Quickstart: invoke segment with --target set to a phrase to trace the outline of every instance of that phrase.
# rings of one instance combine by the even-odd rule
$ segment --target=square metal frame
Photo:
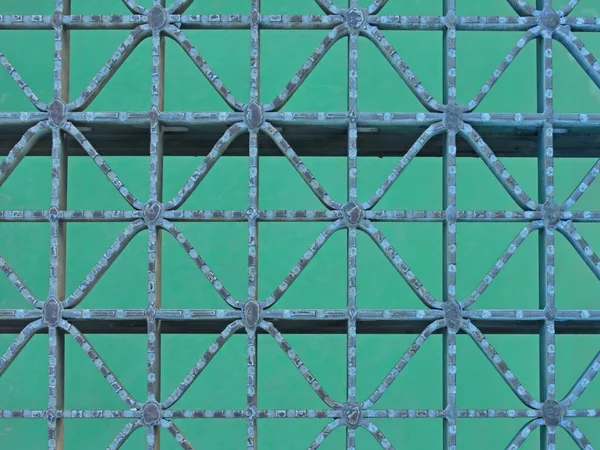
[[[1,52],[0,62],[39,112],[0,113],[0,152],[7,156],[0,165],[0,186],[26,154],[52,155],[52,198],[49,210],[0,211],[1,222],[47,222],[51,225],[49,296],[36,299],[1,256],[0,267],[32,309],[0,310],[0,333],[20,333],[0,359],[0,377],[35,333],[49,333],[48,406],[46,410],[0,410],[1,418],[44,418],[48,425],[48,450],[64,448],[64,418],[129,418],[129,422],[107,447],[117,450],[136,429],[146,427],[148,450],[159,449],[159,429],[166,429],[185,450],[193,448],[172,420],[188,418],[246,418],[248,450],[257,448],[257,421],[262,418],[330,418],[330,422],[309,446],[315,450],[336,427],[346,428],[346,448],[354,450],[356,428],[363,427],[385,448],[394,447],[371,420],[375,418],[439,418],[444,426],[444,449],[456,449],[457,418],[529,418],[507,448],[518,449],[532,431],[541,427],[543,449],[554,450],[556,428],[564,428],[582,450],[593,447],[573,422],[573,417],[600,417],[600,409],[579,410],[571,407],[600,369],[600,351],[564,399],[555,397],[555,333],[598,333],[600,310],[556,310],[554,295],[554,243],[556,231],[565,236],[599,279],[600,260],[576,229],[577,222],[600,222],[600,212],[572,209],[600,171],[600,159],[562,204],[554,199],[554,157],[559,156],[599,156],[600,115],[554,113],[553,97],[553,42],[564,45],[594,83],[600,87],[600,64],[574,32],[600,32],[600,18],[571,16],[579,1],[571,0],[558,10],[551,0],[538,0],[535,8],[525,0],[507,0],[516,15],[504,17],[457,16],[455,0],[444,0],[442,16],[404,16],[380,14],[388,0],[375,0],[365,9],[353,0],[343,7],[330,0],[316,0],[324,15],[262,15],[259,0],[251,0],[248,15],[185,15],[193,0],[154,0],[150,9],[129,0],[122,0],[130,15],[72,15],[69,0],[57,0],[54,15],[0,15],[0,30],[54,30],[54,93],[48,104],[37,97]],[[179,410],[172,408],[233,333],[247,333],[247,407],[242,410]],[[276,309],[272,308],[332,235],[343,230],[347,233],[347,308],[338,310]],[[178,228],[176,222],[248,222],[248,298],[234,298]],[[260,410],[257,406],[257,333],[270,333],[327,407],[320,410]],[[375,409],[375,404],[432,333],[444,334],[443,410]],[[465,299],[456,299],[456,224],[460,222],[501,222],[523,222],[522,229],[473,293]],[[257,298],[258,222],[326,222],[326,227],[279,286],[265,299]],[[456,333],[469,334],[525,407],[518,410],[464,410],[456,405]],[[148,229],[148,303],[145,309],[83,309],[77,308],[133,237]],[[426,109],[418,113],[359,113],[357,106],[357,41],[362,36],[374,44]],[[259,100],[260,29],[325,30],[327,36],[276,98],[265,104]],[[357,233],[367,233],[422,302],[424,309],[361,309],[356,302]],[[540,236],[540,308],[533,310],[486,310],[471,308],[528,235]],[[456,31],[520,31],[524,34],[470,103],[456,103]],[[443,299],[434,299],[375,224],[380,222],[437,222],[443,224]],[[174,237],[228,305],[224,310],[161,308],[162,233]],[[187,29],[250,29],[250,101],[245,105],[230,92],[185,35]],[[348,41],[348,110],[337,113],[293,113],[280,110],[328,51],[342,37]],[[164,112],[164,58],[166,37],[178,43],[230,108],[225,113]],[[152,39],[152,104],[148,113],[93,113],[85,110],[143,39]],[[126,410],[64,410],[64,339],[68,335],[75,339],[126,405]],[[289,345],[281,333],[341,333],[347,336],[347,398],[333,400]],[[442,210],[376,210],[376,205],[416,155],[443,156],[444,194]],[[182,205],[222,155],[249,152],[248,207],[244,210],[184,210]],[[524,47],[535,41],[537,46],[538,112],[531,114],[494,114],[474,111]],[[288,159],[323,205],[323,210],[261,210],[258,203],[259,147],[261,154],[279,152]],[[134,399],[101,359],[83,333],[147,333],[147,398]],[[66,223],[119,221],[128,225],[73,293],[65,292]],[[356,333],[418,333],[418,337],[368,399],[356,398]],[[85,29],[128,29],[133,30],[78,98],[69,102],[69,33]],[[474,150],[521,209],[514,211],[469,211],[456,208],[456,157]],[[385,36],[385,30],[439,30],[443,35],[444,94],[439,102],[426,89]],[[130,206],[129,210],[77,211],[67,209],[67,157],[79,154],[90,156]],[[168,398],[160,400],[161,333],[219,333],[215,341]],[[483,333],[531,333],[540,335],[540,398],[526,391]],[[348,196],[344,200],[332,199],[293,149],[309,150],[300,136],[308,134],[324,143],[313,155],[343,155],[348,161]],[[100,155],[149,154],[138,125],[149,128],[150,199],[140,199],[127,189]],[[395,168],[366,202],[357,200],[357,159],[362,137],[376,153],[402,156]],[[207,156],[174,198],[164,201],[162,194],[162,157],[179,153]],[[540,161],[538,201],[527,195],[497,157],[534,156]],[[188,137],[169,141],[169,131],[185,126]],[[249,134],[249,146],[239,145],[239,135]],[[97,144],[95,148],[82,132],[82,127]]]

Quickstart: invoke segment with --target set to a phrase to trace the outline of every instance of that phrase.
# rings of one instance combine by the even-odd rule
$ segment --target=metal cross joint
[[[169,21],[169,15],[165,8],[160,5],[154,5],[148,12],[147,19],[149,25],[153,31],[160,31],[164,29],[168,25]]]
[[[246,125],[250,131],[256,131],[263,125],[264,121],[264,109],[262,105],[255,101],[251,101],[246,107],[244,116]]]
[[[564,211],[564,207],[550,200],[543,204],[541,209],[544,226],[545,226],[547,230],[554,230],[560,221],[562,217]]]
[[[355,7],[352,7],[344,11],[344,16],[346,25],[351,34],[358,34],[366,26],[367,22],[368,12],[364,9],[359,8]]]
[[[444,318],[445,320],[447,329],[451,332],[455,333],[459,331],[462,325],[462,309],[460,304],[455,300],[450,300],[443,303]]]
[[[463,123],[463,117],[466,107],[455,103],[450,103],[444,107],[444,123],[448,131],[451,132],[458,133],[462,129]]]
[[[446,29],[455,28],[458,22],[458,17],[455,12],[454,10],[449,10],[445,17],[444,15],[443,21],[444,25],[445,25]]]
[[[155,320],[156,312],[155,308],[151,306],[148,306],[144,311],[144,315],[148,321],[153,321]]]
[[[143,217],[146,223],[149,227],[154,226],[161,221],[163,214],[164,207],[163,204],[155,200],[149,200],[146,204],[143,210]]]
[[[44,303],[42,309],[42,319],[45,324],[49,326],[55,326],[59,323],[62,318],[62,311],[63,309],[61,303],[54,297],[49,297]]]
[[[142,408],[140,411],[142,423],[147,426],[158,426],[161,420],[163,412],[161,406],[155,401],[148,401]]]
[[[363,207],[359,204],[355,202],[349,202],[341,207],[341,211],[343,215],[343,219],[346,225],[350,228],[357,228],[365,216],[365,212]]]
[[[542,414],[542,417],[546,425],[554,427],[560,424],[564,414],[564,408],[557,402],[553,400],[548,400],[543,403],[540,410]]]
[[[53,222],[57,221],[60,217],[60,211],[57,207],[53,206],[49,208],[47,218],[48,216],[49,221]]]
[[[551,7],[547,7],[540,11],[539,10],[538,22],[542,30],[552,33],[559,27],[560,23],[560,17],[558,13]]]
[[[43,411],[45,412],[43,413],[44,417],[47,421],[51,423],[55,423],[58,418],[57,416],[57,412],[54,408],[49,408]]]
[[[49,121],[50,125],[56,128],[60,128],[66,121],[67,106],[64,101],[60,99],[54,99],[48,106],[48,113]]]
[[[364,412],[360,405],[355,403],[346,403],[342,408],[342,416],[344,423],[348,428],[355,429],[359,427],[360,423],[363,418]]]
[[[247,329],[253,330],[257,327],[260,322],[262,313],[262,308],[260,304],[255,300],[251,300],[246,302],[243,306],[243,311],[242,318],[244,325]]]

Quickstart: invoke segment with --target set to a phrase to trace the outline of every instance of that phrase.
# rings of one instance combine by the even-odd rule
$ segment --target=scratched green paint
[[[177,408],[243,408],[245,404],[245,336],[234,336],[178,404]],[[336,233],[276,307],[284,308],[344,307],[345,303],[345,236]],[[233,294],[242,297],[246,289],[246,233],[244,224],[195,224],[181,224],[184,232]],[[259,337],[259,408],[319,408],[324,407],[270,336]],[[143,308],[146,300],[146,233],[136,236],[81,306],[89,308]],[[433,336],[381,399],[380,408],[442,408],[442,338]],[[468,296],[520,229],[521,224],[458,224],[458,296]],[[358,305],[362,308],[419,308],[420,303],[367,236],[358,236]],[[522,406],[468,337],[458,336],[458,407],[463,408],[518,408]],[[268,224],[260,224],[260,296],[264,298],[273,290],[322,229],[324,224]],[[359,110],[364,111],[421,111],[421,106],[369,41],[359,41]],[[264,31],[262,35],[262,101],[267,101],[279,92],[324,36],[325,31]],[[45,409],[47,390],[47,337],[35,336],[0,381],[0,409]],[[0,252],[40,299],[46,296],[48,271],[48,224],[1,224]],[[520,33],[458,33],[458,100],[469,101],[520,37]],[[438,299],[442,291],[441,224],[382,224],[383,232]],[[187,35],[237,97],[246,102],[249,90],[248,62],[249,36],[246,31],[188,31]],[[163,305],[167,308],[219,308],[224,304],[174,241],[164,237]],[[478,302],[481,308],[537,308],[537,239],[530,237]],[[346,43],[342,40],[334,47],[285,107],[286,111],[340,111],[346,109]],[[42,99],[50,99],[52,88],[52,32],[1,31],[0,48]],[[166,110],[221,111],[226,106],[176,44],[167,42]],[[148,110],[150,87],[150,42],[141,43],[89,109],[93,111]],[[380,204],[383,209],[439,209],[442,203],[441,159],[415,159]],[[94,409],[124,407],[75,342],[66,339],[66,408]],[[192,209],[242,209],[247,201],[247,159],[222,158],[187,202]],[[482,112],[529,112],[535,110],[535,47],[530,43],[481,104]],[[345,397],[345,336],[291,336],[287,338],[326,389],[339,400]],[[556,304],[561,308],[597,308],[600,284],[561,235],[556,242]],[[260,202],[260,208],[320,208],[319,203],[284,158],[261,157]],[[143,400],[145,385],[145,336],[91,335],[89,339],[131,393]],[[26,157],[0,191],[0,209],[47,209],[50,201],[50,159]],[[124,224],[84,224],[68,224],[67,288],[72,291],[123,228]],[[414,336],[359,335],[357,393],[360,400],[369,395],[410,344]],[[600,112],[600,93],[567,52],[555,44],[555,105],[558,112]],[[126,35],[127,31],[77,31],[72,33],[71,97],[77,96]],[[458,206],[462,209],[517,209],[514,203],[479,159],[458,159]],[[441,98],[441,32],[385,32],[430,91]],[[69,162],[69,209],[106,209],[127,207],[120,197],[88,158],[72,158]],[[167,397],[210,344],[214,336],[167,335],[163,337],[162,395]],[[564,396],[600,347],[599,336],[557,336],[557,397]],[[259,421],[259,449],[304,449],[327,423],[320,420],[264,420]],[[538,394],[538,339],[533,336],[492,336],[488,338],[531,393]],[[195,448],[241,449],[246,435],[244,420],[177,421]],[[458,449],[503,449],[524,422],[517,420],[458,420]],[[396,448],[421,449],[441,448],[442,421],[381,419],[376,422]],[[126,422],[125,421],[66,420],[66,450],[104,448]],[[0,448],[44,449],[46,443],[44,421],[0,419]],[[336,199],[344,199],[347,190],[344,158],[306,158],[305,162]],[[142,202],[148,195],[148,157],[107,158],[108,162]],[[394,158],[359,158],[359,200],[367,199],[398,161]],[[556,199],[563,201],[593,164],[590,159],[556,160]],[[165,159],[165,197],[173,196],[202,158],[179,157]],[[0,75],[0,110],[29,111],[33,107],[3,71]],[[441,14],[441,0],[391,0],[386,9],[390,14]],[[504,0],[457,0],[460,15],[512,14]],[[504,158],[505,165],[531,195],[536,195],[536,161]],[[191,6],[189,13],[237,13],[249,10],[248,0],[202,0]],[[262,0],[263,13],[320,13],[313,0]],[[1,0],[2,13],[52,14],[52,0]],[[127,13],[117,0],[73,0],[73,13]],[[5,277],[0,278],[0,309],[27,306]],[[598,408],[600,383],[594,382],[575,406],[581,408]],[[580,208],[600,210],[600,186],[596,182],[581,199]],[[600,446],[600,432],[589,418],[576,422],[595,446]],[[593,248],[600,249],[598,224],[578,226]],[[338,429],[324,442],[323,449],[344,449],[345,433]],[[578,15],[600,16],[595,0],[581,0]],[[379,448],[366,430],[357,431],[358,449]],[[144,448],[144,431],[136,431],[122,449]],[[600,55],[600,35],[583,34],[587,47]],[[558,449],[577,448],[563,431],[558,430]],[[540,448],[537,430],[523,448]],[[164,450],[178,448],[167,434],[161,439]],[[7,348],[14,336],[0,335],[0,348]]]

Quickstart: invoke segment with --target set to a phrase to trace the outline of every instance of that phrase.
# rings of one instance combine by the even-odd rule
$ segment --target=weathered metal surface
[[[37,97],[1,52],[0,63],[39,112],[0,113],[0,153],[7,156],[0,165],[0,187],[27,153],[52,155],[52,203],[48,211],[0,211],[0,222],[50,222],[50,288],[47,298],[36,298],[1,256],[0,268],[33,309],[0,310],[0,332],[19,335],[0,359],[1,376],[35,333],[49,334],[48,406],[46,410],[2,410],[2,418],[45,418],[48,424],[48,449],[63,449],[62,421],[66,418],[126,418],[131,420],[107,447],[118,449],[137,428],[146,427],[148,449],[157,449],[160,428],[169,432],[183,449],[193,448],[172,420],[179,418],[246,418],[248,450],[257,447],[257,421],[262,418],[327,418],[331,420],[309,447],[315,450],[337,427],[346,427],[346,448],[355,448],[355,429],[364,427],[384,449],[394,447],[371,420],[375,418],[439,418],[444,422],[444,449],[456,449],[457,419],[475,417],[530,419],[507,446],[517,449],[534,429],[542,427],[542,449],[554,450],[556,427],[565,429],[581,449],[593,448],[571,418],[600,416],[600,409],[574,410],[573,405],[600,369],[600,352],[563,400],[554,396],[555,333],[597,333],[600,328],[600,310],[557,310],[554,301],[554,236],[557,231],[566,237],[599,279],[600,259],[575,228],[578,222],[600,222],[600,211],[581,211],[573,208],[600,171],[600,159],[567,199],[554,199],[553,161],[556,156],[600,156],[600,115],[555,114],[553,104],[552,46],[555,41],[564,46],[596,85],[600,86],[600,64],[573,32],[600,32],[600,18],[573,16],[578,0],[571,0],[559,10],[552,0],[538,0],[535,8],[525,0],[507,0],[516,15],[504,17],[457,16],[455,0],[445,0],[443,16],[410,16],[384,15],[387,0],[375,0],[364,9],[354,0],[343,6],[330,0],[316,0],[324,15],[261,15],[259,0],[251,0],[249,15],[185,15],[192,0],[154,0],[151,8],[142,7],[133,0],[122,0],[131,15],[70,15],[70,0],[57,0],[53,15],[0,15],[0,29],[54,30],[54,97],[46,103]],[[272,309],[332,234],[342,230],[348,233],[348,308],[336,310]],[[243,410],[177,410],[174,405],[234,333],[247,333],[247,408]],[[177,227],[177,221],[248,221],[248,297],[234,298]],[[257,221],[317,221],[329,223],[283,282],[265,300],[257,297]],[[261,410],[257,408],[257,333],[271,334],[328,408],[320,410]],[[381,410],[373,407],[428,338],[436,332],[444,335],[444,408],[439,410]],[[148,306],[142,310],[90,310],[77,307],[130,241],[141,230],[148,230]],[[469,298],[456,299],[456,226],[457,222],[523,221],[524,227]],[[326,39],[279,95],[266,104],[259,99],[260,29],[331,29]],[[456,406],[456,333],[468,334],[525,406],[518,410],[463,410]],[[356,306],[356,244],[358,232],[368,234],[425,306],[418,310],[361,309]],[[161,231],[175,238],[224,300],[223,310],[175,310],[162,308],[159,288],[161,253],[157,244]],[[376,46],[427,111],[412,113],[362,113],[357,110],[357,39],[366,38]],[[439,222],[444,226],[444,295],[434,299],[375,224],[382,221]],[[522,31],[526,33],[468,105],[456,104],[456,31]],[[540,234],[540,308],[533,310],[481,310],[472,307],[529,234]],[[246,105],[236,99],[185,36],[186,29],[247,29],[251,32],[250,102]],[[337,40],[349,39],[348,110],[340,113],[295,113],[279,111]],[[164,36],[180,44],[230,109],[219,113],[163,112]],[[151,38],[153,58],[151,110],[147,113],[94,113],[85,110],[137,45]],[[64,339],[75,339],[127,407],[116,411],[63,410]],[[238,211],[185,211],[184,202],[223,154],[249,154],[249,207]],[[444,207],[436,211],[376,210],[377,204],[416,155],[444,157]],[[474,111],[525,45],[539,45],[537,114],[489,114]],[[342,333],[347,335],[347,397],[334,401],[291,348],[282,333]],[[323,211],[261,210],[258,206],[258,150],[263,154],[284,154],[324,206]],[[148,373],[147,399],[133,399],[90,345],[83,333],[147,333]],[[73,293],[64,292],[66,222],[127,222],[127,227]],[[69,31],[80,29],[131,29],[131,34],[76,100],[68,101]],[[356,333],[417,333],[417,338],[379,386],[365,401],[356,398]],[[444,99],[434,99],[385,37],[385,30],[442,30],[444,38]],[[79,154],[91,157],[132,209],[119,211],[75,211],[66,209],[66,156]],[[465,211],[456,209],[456,157],[478,156],[521,209],[513,211]],[[167,400],[159,401],[160,333],[217,333],[218,337]],[[527,392],[483,333],[532,333],[541,335],[541,399]],[[332,199],[298,157],[305,153],[307,140],[323,142],[315,156],[342,155],[348,159],[348,194],[346,199]],[[150,147],[150,199],[138,199],[103,160],[102,154],[146,154]],[[359,147],[362,155],[401,155],[400,162],[367,202],[358,203],[356,160]],[[173,199],[162,200],[162,156],[180,154],[208,155]],[[497,157],[537,156],[541,169],[539,200],[526,194]],[[235,138],[248,132],[249,147]]]

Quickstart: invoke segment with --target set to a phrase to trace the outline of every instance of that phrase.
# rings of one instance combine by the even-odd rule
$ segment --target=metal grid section
[[[39,112],[0,113],[0,126],[5,132],[26,129],[0,165],[1,185],[38,140],[52,150],[52,203],[48,210],[0,211],[0,222],[49,222],[51,231],[49,292],[47,298],[36,298],[2,257],[0,268],[29,304],[30,309],[0,310],[1,332],[19,334],[0,359],[1,376],[35,333],[48,333],[48,406],[46,410],[1,410],[1,418],[45,418],[48,428],[48,450],[64,448],[63,418],[127,418],[131,420],[107,446],[117,450],[137,428],[145,428],[147,449],[158,449],[161,428],[184,449],[193,448],[173,419],[239,418],[247,422],[246,448],[257,449],[257,426],[260,419],[327,418],[329,422],[308,446],[316,450],[336,427],[346,429],[346,449],[354,449],[357,428],[365,428],[382,448],[395,448],[373,421],[377,418],[438,418],[443,425],[443,448],[456,449],[457,419],[474,417],[530,419],[506,446],[510,449],[520,448],[530,433],[540,427],[542,449],[554,450],[557,429],[562,427],[583,450],[594,448],[572,420],[579,417],[600,417],[600,409],[575,410],[572,406],[600,370],[600,352],[563,399],[555,395],[555,333],[596,333],[600,322],[600,310],[556,310],[554,294],[554,245],[556,233],[564,235],[598,278],[600,259],[577,231],[578,222],[600,222],[600,211],[576,210],[577,202],[600,171],[600,159],[567,199],[554,199],[554,127],[570,130],[575,137],[599,131],[600,115],[553,113],[553,45],[563,45],[600,88],[600,64],[574,32],[600,32],[600,18],[574,16],[578,0],[558,5],[551,0],[538,0],[536,7],[524,0],[507,0],[515,15],[503,17],[461,17],[456,14],[456,0],[444,0],[442,16],[385,16],[386,0],[375,0],[364,9],[354,0],[344,5],[328,0],[317,0],[323,15],[261,15],[260,0],[250,0],[248,12],[237,15],[185,15],[193,0],[155,1],[149,9],[129,0],[115,3],[130,10],[130,15],[71,15],[70,0],[56,0],[56,11],[50,16],[0,15],[0,29],[54,30],[54,92],[47,104],[35,94],[1,52],[0,62]],[[234,333],[247,334],[247,407],[242,410],[177,410],[176,403]],[[276,303],[335,232],[347,233],[347,308],[338,310],[275,309]],[[177,226],[178,222],[248,222],[248,297],[234,298]],[[257,333],[271,335],[325,405],[321,410],[262,410],[257,408]],[[469,297],[456,299],[456,223],[461,222],[500,222],[523,222],[524,227]],[[148,230],[148,301],[146,309],[81,309],[86,296],[136,234]],[[432,333],[443,334],[443,410],[377,409],[377,402]],[[268,298],[257,297],[258,222],[324,222],[324,230]],[[524,406],[517,410],[461,410],[456,403],[456,339],[459,332],[470,336]],[[423,113],[360,113],[357,108],[358,38],[370,40],[424,106]],[[324,39],[277,97],[264,104],[259,98],[259,42],[261,29],[323,30]],[[523,35],[469,104],[456,103],[456,30],[523,31]],[[82,132],[81,127],[112,127],[112,133],[143,123],[150,129],[150,198],[144,199],[129,191]],[[423,309],[365,309],[358,306],[356,290],[357,233],[367,233],[423,304]],[[184,203],[234,140],[245,133],[249,136],[248,206],[245,210],[185,210]],[[443,298],[433,298],[378,227],[378,222],[434,222],[443,223]],[[540,293],[538,310],[477,309],[477,300],[529,235],[540,236]],[[332,199],[279,130],[310,126],[313,130],[343,124],[348,182],[347,199]],[[245,105],[231,93],[185,35],[188,29],[250,29],[250,101]],[[443,210],[377,210],[377,205],[409,163],[441,135],[444,173]],[[161,239],[176,239],[225,302],[222,310],[161,308]],[[337,113],[279,112],[327,52],[340,39],[348,44],[348,110]],[[164,58],[166,37],[176,41],[223,99],[227,111],[218,113],[164,112]],[[276,145],[324,206],[322,210],[260,210],[258,201],[259,135]],[[85,110],[143,39],[152,40],[152,75],[151,106],[147,113],[94,113]],[[357,175],[358,137],[363,127],[421,129],[419,138],[403,151],[395,168],[366,202],[358,202]],[[64,410],[64,342],[65,338],[75,340],[125,404],[123,410]],[[162,161],[167,149],[164,128],[177,125],[195,128],[228,127],[173,199],[162,198]],[[347,398],[333,399],[286,341],[285,333],[341,333],[347,336]],[[526,45],[537,45],[538,112],[533,114],[489,114],[474,111]],[[456,209],[457,136],[470,145],[518,206],[515,211],[469,211]],[[82,211],[67,209],[66,173],[69,138],[89,155],[131,208],[126,210]],[[147,396],[134,399],[86,339],[85,333],[147,333]],[[132,29],[129,35],[77,99],[68,100],[70,29]],[[65,290],[66,223],[72,222],[100,222],[123,221],[126,227],[73,293]],[[418,337],[367,399],[356,397],[356,333],[418,333]],[[439,30],[443,36],[444,98],[435,100],[386,38],[386,30]],[[488,127],[508,135],[518,129],[535,129],[539,176],[538,200],[524,192],[477,130]],[[169,397],[160,399],[161,333],[214,333],[219,335]],[[526,390],[483,333],[539,333],[541,361],[539,396]],[[522,155],[516,150],[506,156]]]

